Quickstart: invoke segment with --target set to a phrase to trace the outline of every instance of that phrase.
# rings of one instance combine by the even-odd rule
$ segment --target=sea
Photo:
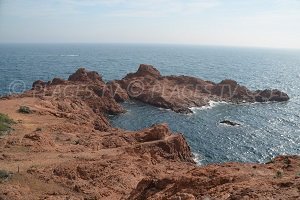
[[[261,163],[266,162],[278,155],[300,154],[300,50],[286,49],[249,48],[207,46],[179,45],[121,44],[0,44],[0,95],[5,95],[30,89],[34,80],[50,80],[55,77],[66,78],[80,67],[99,72],[105,81],[120,79],[128,73],[136,71],[141,63],[154,65],[163,75],[187,75],[218,82],[224,79],[233,79],[253,90],[259,89],[276,88],[288,93],[290,97],[289,102],[275,103],[248,103],[237,105],[219,102],[211,102],[209,106],[198,108],[192,108],[193,114],[180,114],[164,109],[157,108],[140,102],[130,101],[123,103],[126,113],[110,117],[111,122],[114,126],[130,130],[139,130],[157,123],[168,123],[171,130],[175,133],[182,133],[187,140],[198,164],[203,165],[214,163],[233,162],[246,162]],[[232,127],[218,123],[225,119],[237,122],[242,125]]]

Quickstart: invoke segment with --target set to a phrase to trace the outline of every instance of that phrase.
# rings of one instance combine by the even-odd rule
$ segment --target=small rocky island
[[[140,131],[129,131],[112,127],[106,116],[125,112],[120,102],[131,98],[164,108],[169,108],[177,112],[189,113],[189,107],[206,105],[209,100],[234,102],[275,101],[285,101],[289,99],[288,95],[277,90],[251,91],[231,80],[225,80],[218,84],[196,78],[183,76],[162,76],[154,67],[142,64],[137,72],[126,76],[121,80],[105,83],[97,72],[91,72],[82,68],[78,70],[66,80],[56,78],[48,82],[39,80],[33,83],[33,89],[23,93],[0,98],[0,112],[10,129],[0,131],[0,169],[0,199],[19,200],[27,199],[36,200],[44,199],[49,200],[106,200],[122,199],[135,200],[153,199],[185,200],[208,199],[300,199],[300,156],[280,156],[265,164],[245,163],[229,163],[198,166],[194,161],[190,148],[182,134],[172,133],[166,124],[157,124]]]
[[[220,122],[220,124],[224,124],[230,126],[239,126],[241,125],[237,122],[236,122],[229,120],[224,120]]]
[[[134,99],[159,107],[173,110],[173,111],[181,113],[191,113],[190,107],[200,107],[208,105],[210,101],[222,101],[235,103],[258,102],[277,101],[277,102],[290,100],[287,94],[276,89],[272,90],[267,89],[263,90],[252,91],[232,80],[224,80],[219,83],[215,83],[211,81],[201,80],[203,79],[187,76],[162,76],[158,70],[152,66],[141,64],[137,72],[128,74],[121,80],[114,81],[108,84],[112,86],[117,101],[124,101],[130,98]]]

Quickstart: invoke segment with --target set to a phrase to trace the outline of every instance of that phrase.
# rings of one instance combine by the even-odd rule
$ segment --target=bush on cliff
[[[10,173],[8,171],[4,170],[0,170],[0,183],[2,183],[2,182],[7,180],[10,176]]]
[[[6,115],[1,113],[0,114],[0,135],[1,135],[6,132],[10,130],[11,129],[11,125],[15,122]]]
[[[18,109],[19,113],[28,114],[32,113],[32,112],[29,107],[25,106],[20,106],[19,111]]]

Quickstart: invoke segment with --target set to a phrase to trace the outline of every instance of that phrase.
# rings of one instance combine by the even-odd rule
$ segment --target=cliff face
[[[140,131],[128,131],[112,127],[106,117],[109,114],[116,114],[124,112],[123,107],[116,102],[127,100],[133,96],[123,89],[127,80],[142,77],[148,79],[148,85],[153,81],[178,83],[182,86],[192,82],[213,85],[215,84],[190,77],[162,77],[158,71],[151,67],[142,66],[137,74],[130,74],[120,81],[115,81],[105,84],[98,73],[80,69],[67,80],[56,78],[49,82],[37,81],[33,84],[33,89],[22,94],[0,99],[0,113],[8,114],[16,123],[11,132],[0,140],[0,199],[18,200],[25,199],[33,200],[38,199],[76,199],[81,200],[94,199],[209,199],[295,199],[299,198],[299,184],[300,157],[279,157],[268,164],[250,164],[230,163],[200,167],[195,164],[189,147],[182,134],[172,133],[166,124],[157,124]],[[171,105],[157,93],[158,105],[164,104]],[[31,113],[27,114],[18,111],[21,106],[27,106]],[[183,109],[182,105],[189,105],[184,99],[176,108]]]
[[[185,113],[189,113],[192,111],[188,108],[195,107],[199,107],[208,105],[209,101],[223,101],[235,103],[252,102],[281,101],[285,101],[289,100],[288,95],[278,90],[262,90],[252,91],[243,86],[239,85],[235,80],[224,80],[219,83],[215,83],[210,81],[206,81],[198,78],[186,76],[162,76],[159,71],[152,66],[141,64],[137,72],[126,75],[122,80],[116,81],[115,87],[120,86],[118,90],[128,94],[129,97],[155,106],[165,108],[171,109],[176,112]]]

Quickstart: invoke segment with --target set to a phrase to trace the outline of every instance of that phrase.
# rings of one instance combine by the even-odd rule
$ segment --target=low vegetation
[[[14,121],[7,116],[7,115],[0,113],[0,135],[2,135],[4,133],[9,131],[10,129],[11,131],[11,125],[14,124]]]
[[[282,178],[283,174],[281,171],[277,171],[275,177],[276,178]]]
[[[19,113],[28,114],[32,113],[32,112],[29,107],[25,106],[20,106],[19,111],[18,109]]]
[[[0,170],[0,183],[8,179],[10,175],[10,173],[4,170]]]

